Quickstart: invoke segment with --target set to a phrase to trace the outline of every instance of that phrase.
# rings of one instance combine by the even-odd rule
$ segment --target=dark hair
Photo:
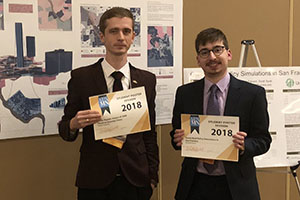
[[[203,46],[207,44],[208,43],[212,43],[218,41],[223,41],[223,43],[226,49],[229,49],[228,43],[227,39],[225,35],[221,30],[214,28],[209,28],[200,32],[197,36],[195,42],[195,48],[197,53],[199,53],[199,46],[201,45]]]
[[[107,26],[106,20],[107,20],[114,17],[118,17],[120,18],[127,17],[131,19],[132,19],[132,28],[134,31],[134,21],[133,14],[128,9],[121,7],[114,7],[110,9],[105,11],[101,17],[99,23],[100,32],[104,33]]]

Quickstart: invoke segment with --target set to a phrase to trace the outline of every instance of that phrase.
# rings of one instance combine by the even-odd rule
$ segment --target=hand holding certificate
[[[104,94],[97,96],[93,96],[89,98],[91,110],[96,110],[100,112],[102,116],[100,121],[94,125],[95,138],[96,140],[118,136],[140,132],[150,130],[150,124],[148,108],[146,96],[144,87],[139,87],[137,88],[110,93]]]
[[[234,147],[232,135],[238,132],[239,128],[239,117],[219,116],[197,115],[185,114],[181,115],[182,128],[185,132],[185,137],[183,141],[182,148],[182,156],[188,157],[192,157],[208,159],[221,160],[238,161],[238,149]]]

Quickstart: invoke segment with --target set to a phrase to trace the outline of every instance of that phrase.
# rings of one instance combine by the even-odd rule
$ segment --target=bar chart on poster
[[[300,67],[260,67],[228,68],[228,71],[237,78],[243,80],[265,87],[268,104],[268,110],[270,118],[270,124],[269,131],[272,137],[271,149],[265,154],[255,157],[255,163],[257,167],[279,167],[296,165],[300,159]],[[186,84],[200,79],[204,77],[204,74],[201,68],[184,68],[184,83]]]

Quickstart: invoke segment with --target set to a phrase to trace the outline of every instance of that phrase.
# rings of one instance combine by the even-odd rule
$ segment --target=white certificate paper
[[[149,114],[146,96],[144,87],[140,87],[132,89],[126,90],[94,96],[89,98],[90,104],[91,109],[99,111],[102,116],[101,120],[98,123],[94,124],[94,131],[96,140],[113,137],[135,133],[150,130],[150,123]]]
[[[185,137],[183,141],[182,148],[182,156],[187,157],[191,157],[207,159],[221,160],[234,161],[238,161],[238,149],[234,147],[232,135],[239,131],[239,117],[219,116],[200,115],[186,114],[181,114],[181,122],[182,128],[185,133]]]

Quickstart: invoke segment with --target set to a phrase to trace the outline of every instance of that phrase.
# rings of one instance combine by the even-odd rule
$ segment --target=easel
[[[295,180],[299,195],[300,197],[300,188],[299,181],[298,180],[296,171],[297,169],[300,165],[300,161],[298,161],[298,164],[294,166],[292,166],[290,167],[291,173],[293,176]]]
[[[250,46],[252,47],[253,51],[258,67],[261,67],[261,65],[254,43],[255,45],[255,41],[253,40],[242,40],[241,43],[241,51],[240,55],[239,66],[237,67],[244,67],[246,66],[247,58],[249,47]],[[290,171],[284,171],[284,173],[291,174],[292,174],[295,180],[299,195],[300,197],[300,185],[298,179],[296,170],[300,165],[300,161],[298,161],[298,164],[294,166],[290,166]],[[261,171],[266,171],[264,170],[258,170]]]
[[[252,47],[256,61],[259,67],[261,67],[261,64],[259,59],[258,54],[255,47],[255,41],[253,40],[242,40],[241,43],[241,50],[239,64],[238,68],[239,67],[243,67],[243,66],[245,67],[246,66],[247,58],[249,47],[250,46]]]

